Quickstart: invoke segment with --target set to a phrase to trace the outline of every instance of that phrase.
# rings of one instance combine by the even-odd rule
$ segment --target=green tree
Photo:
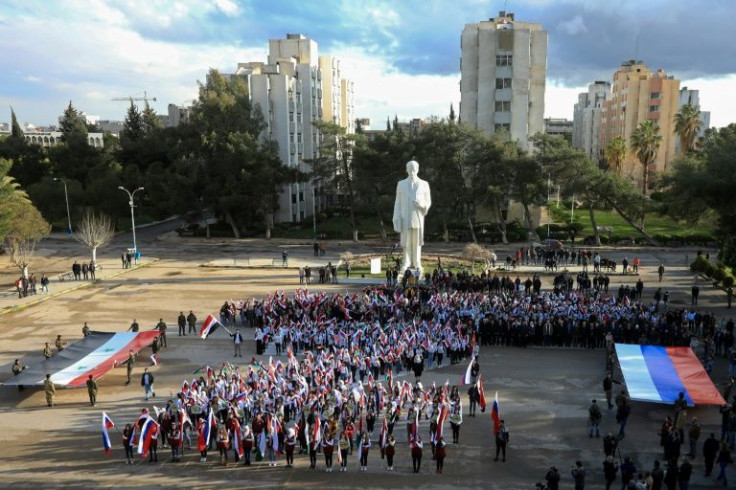
[[[161,121],[153,108],[145,101],[144,109],[141,114],[142,115],[143,131],[145,135],[150,136],[158,130],[162,128],[162,124]]]
[[[396,182],[405,177],[404,164],[410,160],[414,154],[414,144],[408,136],[391,132],[381,132],[376,134],[368,141],[357,139],[353,151],[353,158],[351,164],[351,170],[354,177],[353,182],[357,198],[356,213],[365,216],[374,216],[378,219],[381,229],[381,235],[384,240],[388,240],[388,232],[385,222],[391,223],[395,196]]]
[[[70,101],[68,106],[62,115],[59,119],[59,129],[61,133],[61,140],[71,145],[76,144],[82,144],[87,145],[87,138],[88,130],[84,119]]]
[[[677,216],[693,220],[695,211],[705,211],[706,207],[715,211],[718,217],[718,231],[721,238],[721,260],[728,265],[736,267],[736,202],[733,198],[733,192],[736,187],[736,123],[716,130],[709,131],[701,147],[701,152],[684,160],[680,160],[666,182],[667,187],[665,194],[668,198],[668,202],[679,202],[679,206],[669,208]]]
[[[357,204],[352,168],[352,161],[354,148],[357,141],[362,139],[355,135],[347,134],[345,128],[333,123],[318,121],[312,124],[322,135],[319,151],[319,157],[311,160],[313,178],[321,180],[323,187],[336,195],[341,195],[345,196],[348,211],[352,227],[353,241],[358,241],[358,226],[355,212]]]
[[[625,138],[620,136],[611,140],[607,145],[604,151],[604,157],[608,168],[620,174],[622,170],[623,164],[626,158],[627,150],[627,143]]]
[[[30,205],[30,201],[26,193],[9,173],[13,165],[12,161],[4,158],[0,158],[0,243],[3,243],[7,235],[11,230],[14,218],[14,214],[17,205]]]
[[[49,175],[51,171],[51,165],[44,148],[40,145],[32,144],[28,143],[22,130],[18,123],[17,118],[11,107],[11,134],[6,138],[0,140],[0,158],[4,158],[14,161],[8,175],[13,176],[22,187],[26,188],[42,179],[45,175]]]
[[[646,195],[648,190],[649,176],[649,167],[655,161],[660,144],[662,140],[662,135],[660,134],[659,127],[654,121],[648,120],[640,123],[638,127],[632,132],[631,139],[631,146],[642,166],[642,194]]]
[[[277,157],[276,145],[271,142],[260,143],[260,135],[265,127],[262,113],[251,105],[247,83],[240,77],[225,78],[215,70],[210,70],[206,83],[199,85],[199,97],[194,106],[191,116],[191,129],[182,129],[190,134],[198,136],[197,143],[188,148],[185,142],[180,149],[184,165],[191,168],[185,173],[196,176],[195,189],[195,199],[201,199],[203,207],[210,208],[230,225],[236,238],[241,237],[241,232],[261,217],[269,233],[277,202],[262,196],[275,196],[281,186],[295,178],[295,172],[285,167]],[[263,169],[263,165],[273,165],[273,170]]]
[[[24,132],[23,132],[17,119],[16,115],[14,111],[11,106],[11,137],[14,138],[25,140]]]
[[[675,116],[675,126],[674,130],[680,140],[682,152],[686,153],[694,149],[697,135],[702,126],[702,122],[700,118],[700,112],[699,108],[690,104],[685,104]]]
[[[128,141],[133,142],[137,142],[144,136],[144,126],[143,117],[140,111],[131,99],[130,105],[126,113],[126,116],[123,122],[123,128],[120,135],[121,141],[121,145]]]

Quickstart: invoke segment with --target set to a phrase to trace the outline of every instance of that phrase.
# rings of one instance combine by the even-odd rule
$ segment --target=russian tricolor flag
[[[491,412],[491,417],[493,421],[494,430],[494,434],[498,434],[501,425],[500,410],[497,392],[495,394]]]
[[[152,437],[155,430],[157,430],[158,424],[152,417],[148,416],[143,424],[138,444],[138,454],[143,457],[147,457],[150,446]]]
[[[671,404],[678,398],[680,392],[684,393],[688,404],[721,405],[726,403],[701,363],[689,347],[668,347],[647,345],[615,344],[617,355],[631,400],[655,402]]]
[[[209,313],[200,329],[199,334],[200,338],[205,339],[215,331],[219,327],[223,325],[211,314]]]
[[[103,410],[102,415],[102,431],[103,447],[106,454],[110,456],[111,450],[111,444],[108,429],[114,427],[115,425],[108,415]]]

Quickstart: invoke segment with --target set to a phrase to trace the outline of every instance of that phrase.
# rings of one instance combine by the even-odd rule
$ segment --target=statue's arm
[[[422,215],[426,215],[428,211],[431,206],[431,196],[429,186],[426,182],[421,185],[418,193],[417,194],[417,198],[415,202],[417,207]]]
[[[393,220],[394,231],[398,232],[402,232],[402,227],[401,204],[401,184],[400,181],[397,185],[395,203],[394,209]]]

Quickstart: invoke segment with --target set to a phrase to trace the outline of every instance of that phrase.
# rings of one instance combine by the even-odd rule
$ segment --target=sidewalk
[[[24,298],[19,298],[17,293],[13,290],[7,290],[0,292],[0,315],[21,311],[29,307],[34,306],[61,295],[87,287],[105,280],[116,277],[129,272],[149,265],[159,260],[158,258],[149,258],[145,259],[141,259],[138,264],[128,269],[122,269],[120,261],[114,260],[103,260],[99,261],[100,268],[96,273],[96,281],[80,281],[68,280],[60,281],[58,275],[51,276],[49,287],[50,293],[46,294],[40,291],[40,282],[37,286],[37,294],[28,296]]]

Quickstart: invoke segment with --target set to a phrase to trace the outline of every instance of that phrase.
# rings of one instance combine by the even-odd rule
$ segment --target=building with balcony
[[[530,148],[529,138],[535,134],[544,132],[544,98],[546,81],[548,33],[540,24],[516,21],[513,13],[501,11],[497,17],[477,23],[466,24],[461,36],[460,121],[488,134],[505,133],[526,149]]]

